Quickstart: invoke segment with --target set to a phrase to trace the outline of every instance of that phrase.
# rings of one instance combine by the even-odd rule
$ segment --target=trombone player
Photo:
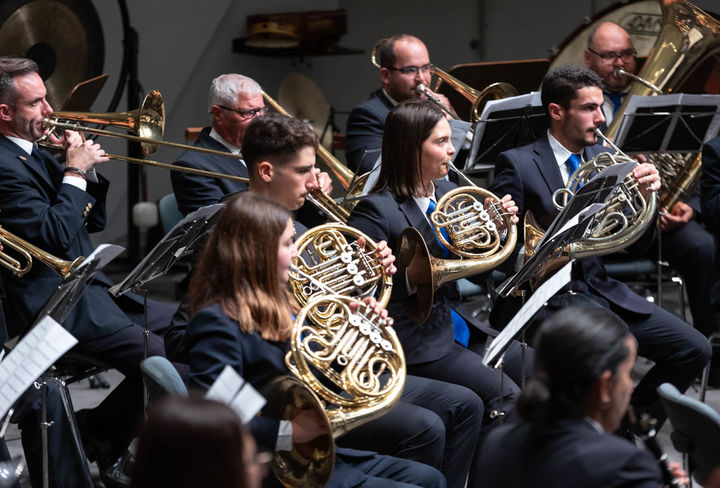
[[[382,87],[371,94],[369,98],[354,108],[351,112],[347,123],[346,154],[348,167],[358,174],[362,174],[372,170],[382,145],[382,137],[386,118],[390,110],[400,102],[413,99],[422,99],[426,97],[418,91],[417,87],[422,84],[429,90],[432,73],[432,67],[426,45],[418,38],[407,34],[397,34],[388,39],[378,47],[377,58],[380,64],[380,75]],[[448,100],[444,95],[434,94],[446,108],[453,110]]]
[[[95,166],[108,160],[104,150],[93,141],[83,141],[80,134],[68,131],[62,139],[55,138],[65,149],[66,163],[62,164],[47,152],[37,148],[35,141],[44,135],[43,119],[54,111],[46,99],[46,89],[35,62],[24,58],[0,57],[0,171],[0,226],[49,253],[62,259],[73,260],[94,250],[88,233],[103,229],[106,223],[105,198],[109,182],[95,172]],[[142,411],[142,381],[138,364],[144,357],[142,318],[143,308],[139,297],[123,298],[115,302],[107,292],[112,282],[100,272],[62,325],[80,341],[75,350],[99,358],[125,375],[124,381],[96,408],[77,415],[88,458],[97,461],[102,473],[123,453]],[[62,280],[56,272],[37,262],[23,278],[15,276],[7,269],[1,270],[6,292],[5,310],[10,338],[26,333],[40,310]],[[168,324],[172,308],[156,303],[148,309],[148,328],[155,330]],[[164,355],[162,338],[151,332],[147,342],[147,355]]]

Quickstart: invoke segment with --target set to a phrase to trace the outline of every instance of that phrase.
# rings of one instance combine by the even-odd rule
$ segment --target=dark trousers
[[[691,220],[685,225],[673,231],[662,233],[662,256],[682,277],[686,286],[690,309],[693,319],[694,327],[707,337],[714,332],[720,331],[720,313],[716,312],[710,301],[710,292],[712,280],[713,262],[715,255],[715,245],[713,237],[696,220]],[[652,249],[653,254],[657,257],[657,247],[655,244]]]
[[[636,409],[649,414],[658,420],[658,425],[662,425],[666,417],[656,390],[663,382],[669,382],[676,386],[680,392],[684,392],[700,374],[711,358],[711,350],[708,340],[699,332],[673,314],[659,307],[655,307],[652,313],[648,315],[631,313],[611,305],[611,309],[628,325],[638,344],[638,354],[653,361],[655,365],[646,373],[633,392],[631,402]]]
[[[139,364],[147,356],[165,356],[163,340],[161,336],[168,326],[174,307],[158,302],[148,301],[148,325],[147,352],[144,337],[143,326],[145,319],[142,307],[134,303],[129,307],[124,307],[124,303],[119,304],[125,309],[129,309],[128,317],[133,323],[125,328],[100,338],[78,344],[73,350],[98,358],[104,363],[120,371],[125,378],[98,406],[88,412],[87,421],[92,434],[96,437],[109,441],[113,447],[111,456],[119,457],[133,438],[142,417],[143,407],[143,384]]]
[[[413,487],[432,488],[442,488],[446,486],[445,479],[441,473],[435,469],[424,464],[404,459],[381,455],[374,455],[359,459],[345,459],[341,456],[337,456],[335,467],[327,486],[331,488],[348,486],[343,482],[343,478],[348,478],[361,473],[362,483],[352,485],[359,488],[409,488]]]
[[[338,441],[338,445],[374,451],[423,463],[439,469],[445,475],[448,488],[463,488],[473,457],[473,453],[478,442],[483,412],[483,404],[479,397],[467,388],[455,384],[409,375],[407,379],[401,400],[385,415],[353,430]]]

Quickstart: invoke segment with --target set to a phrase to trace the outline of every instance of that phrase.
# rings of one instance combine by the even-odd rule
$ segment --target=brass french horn
[[[294,262],[295,270],[291,271],[290,285],[294,296],[302,306],[319,293],[342,295],[360,300],[365,297],[377,295],[378,302],[383,306],[388,304],[392,288],[392,278],[385,270],[380,259],[375,255],[376,243],[357,229],[342,224],[332,223],[315,227],[302,234],[295,242],[299,253]],[[357,239],[363,238],[365,243],[364,247],[359,247]],[[353,237],[355,241],[350,241],[348,237]]]

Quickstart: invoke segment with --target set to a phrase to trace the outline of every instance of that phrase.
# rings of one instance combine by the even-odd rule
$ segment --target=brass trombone
[[[453,76],[432,64],[432,72],[436,75],[438,79],[448,84],[465,98],[471,102],[472,106],[471,114],[473,123],[477,122],[480,118],[482,110],[488,101],[518,95],[517,91],[511,84],[503,82],[497,82],[489,85],[482,90],[478,90],[459,80]],[[383,38],[376,42],[371,52],[371,62],[378,69],[382,68],[377,59],[377,51],[387,39]],[[423,91],[429,100],[439,105],[445,112],[451,113],[450,107],[445,107],[434,97],[430,96],[427,92]],[[438,81],[432,91],[437,91],[441,81]]]
[[[12,257],[5,252],[0,252],[0,266],[3,266],[10,270],[13,274],[19,277],[23,276],[31,270],[33,257],[54,270],[64,278],[84,261],[84,257],[79,257],[72,261],[68,261],[62,260],[46,252],[0,227],[0,242],[5,247],[12,249],[20,254],[25,261],[24,264],[20,261]]]

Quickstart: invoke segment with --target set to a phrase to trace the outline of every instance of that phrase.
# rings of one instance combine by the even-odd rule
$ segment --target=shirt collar
[[[426,197],[427,196],[414,196],[413,198],[420,209],[427,218],[427,211],[430,205],[430,200],[437,202],[435,195],[436,188],[434,182],[430,182],[433,188],[430,196]]]
[[[19,138],[10,136],[5,136],[10,140],[16,144],[24,151],[29,155],[31,155],[33,150],[35,146],[34,142]]]
[[[392,98],[384,88],[382,88],[382,90],[383,94],[387,97],[393,106],[399,105],[398,104],[399,102]]]
[[[588,416],[584,417],[584,419],[587,423],[591,425],[597,432],[602,434],[606,433],[604,429],[601,424],[592,418]]]
[[[560,167],[563,167],[570,156],[573,153],[563,146],[557,139],[553,137],[548,129],[547,135],[549,143],[555,157],[557,165]],[[581,163],[584,162],[582,150],[579,155]]]
[[[231,144],[226,141],[216,132],[214,128],[212,128],[208,136],[215,140],[221,144],[230,151],[233,155],[241,154],[241,149],[238,147]]]

